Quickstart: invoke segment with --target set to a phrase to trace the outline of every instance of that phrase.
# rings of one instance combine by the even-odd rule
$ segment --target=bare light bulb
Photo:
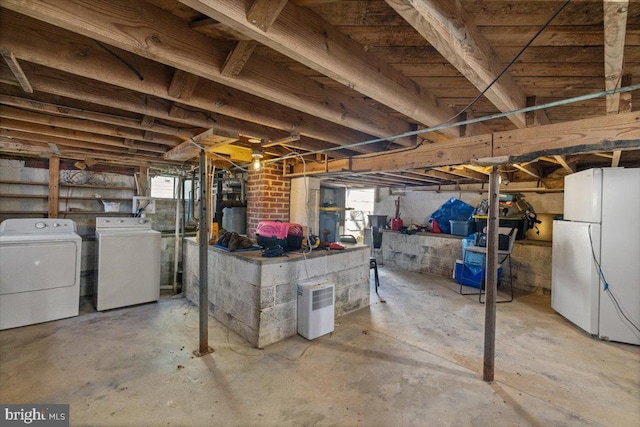
[[[260,170],[262,165],[260,159],[256,157],[253,162],[252,166],[254,171],[258,171]]]

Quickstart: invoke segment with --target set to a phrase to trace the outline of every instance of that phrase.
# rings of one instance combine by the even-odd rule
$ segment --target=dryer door
[[[4,295],[17,293],[76,286],[77,277],[76,273],[78,260],[77,253],[80,249],[74,241],[62,241],[42,242],[32,241],[23,243],[15,242],[0,244],[0,295]]]

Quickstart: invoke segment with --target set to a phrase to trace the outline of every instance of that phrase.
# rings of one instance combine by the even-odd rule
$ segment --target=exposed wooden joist
[[[403,183],[412,184],[417,183],[439,183],[439,180],[427,179],[423,177],[419,174],[413,174],[413,177],[411,171],[407,171],[406,173],[381,172],[382,175],[394,178],[398,178],[398,182]]]
[[[268,31],[270,27],[276,19],[287,2],[287,0],[254,0],[247,14],[247,21],[249,22],[264,32]]]
[[[620,88],[624,63],[624,53],[626,29],[628,10],[628,0],[603,0],[604,24],[604,57],[605,79],[605,90]],[[619,102],[620,94],[606,96],[606,110],[607,114],[617,114],[619,110]]]
[[[546,125],[551,123],[546,113],[543,109],[532,111],[525,113],[526,122],[526,126],[528,127],[540,125]],[[526,99],[526,106],[530,107],[538,105],[536,96],[527,96]]]
[[[14,76],[18,82],[25,92],[29,93],[33,93],[33,89],[27,77],[19,63],[17,59],[14,55],[12,51],[4,47],[0,47],[0,53],[11,70]]]
[[[146,3],[118,1],[85,0],[81,2],[58,2],[54,0],[44,0],[34,4],[13,0],[0,0],[0,6],[72,31],[196,75],[304,112],[322,119],[370,134],[383,137],[399,134],[411,129],[409,124],[333,90],[325,89],[321,84],[294,72],[283,66],[254,55],[245,66],[243,78],[230,78],[219,73],[230,48],[221,41],[217,41],[191,30],[186,22],[180,18]],[[108,16],[112,19],[96,20],[96,14]],[[408,138],[396,142],[409,145],[413,142]],[[249,27],[256,28],[247,22],[243,8],[242,19]],[[215,7],[220,9],[224,2],[216,2]],[[126,16],[127,26],[120,22]],[[37,32],[42,32],[42,24],[37,27]],[[20,38],[27,38],[20,30]],[[414,108],[421,103],[412,103]],[[394,97],[401,98],[397,92]],[[133,27],[135,31],[127,31]]]
[[[539,180],[542,180],[542,177],[541,177],[539,172],[534,169],[531,165],[523,164],[513,164],[514,167],[527,174]]]
[[[488,178],[487,174],[477,172],[473,170],[470,170],[464,167],[460,166],[449,166],[447,167],[435,168],[438,170],[460,177],[483,182],[487,182]]]
[[[205,111],[192,114],[188,111],[181,111],[181,115],[169,116],[170,119],[181,119],[185,116],[200,117],[200,122],[207,118],[206,110],[245,121],[234,133],[244,132],[269,139],[280,137],[272,135],[279,129],[287,135],[293,130],[299,131],[301,135],[339,145],[362,141],[371,138],[370,134],[362,133],[276,104],[267,100],[246,94],[201,78],[197,88],[190,100],[179,100],[168,96],[167,85],[173,75],[173,69],[161,65],[155,62],[120,52],[129,62],[134,63],[138,71],[146,78],[142,81],[118,60],[100,49],[95,49],[94,43],[86,38],[9,11],[4,11],[0,16],[0,24],[3,29],[3,44],[11,47],[18,56],[35,63],[57,68],[63,71],[149,95],[179,102]],[[47,91],[54,93],[66,84],[65,96],[78,97],[83,94],[74,94],[74,86],[81,83],[67,84],[69,76],[53,77],[56,73],[48,69],[37,74],[38,80],[47,82]],[[221,117],[202,127],[223,127],[226,118]],[[106,88],[100,96],[118,97],[113,88]],[[166,107],[166,111],[152,114],[157,117],[167,116],[171,107]],[[83,85],[90,93],[95,90],[88,81]],[[31,84],[36,85],[34,71],[30,70]],[[67,58],[62,63],[58,60],[61,56]],[[126,101],[119,107],[126,109]],[[274,128],[260,127],[257,123]],[[77,54],[78,50],[82,50],[82,57]],[[81,91],[76,87],[75,92]]]
[[[54,126],[56,127],[108,136],[124,138],[129,138],[172,147],[177,146],[181,141],[174,137],[161,134],[148,134],[148,131],[142,131],[120,126],[115,126],[99,122],[95,122],[85,119],[71,118],[39,113],[12,107],[4,106],[0,111],[0,118],[4,118],[17,120],[44,125]]]
[[[618,111],[620,113],[631,112],[632,108],[632,92],[626,92],[621,94],[620,93]],[[618,150],[614,150],[612,160],[611,167],[618,167],[620,162],[622,152]],[[622,76],[622,80],[621,85],[626,86],[631,85],[631,74],[626,74]]]
[[[543,155],[562,155],[584,153],[599,151],[610,151],[617,146],[621,149],[640,148],[640,112],[632,112],[575,121],[548,125],[543,127],[528,128],[495,133],[493,137],[494,144],[493,157],[509,156],[519,163],[533,160]]]
[[[168,89],[168,94],[170,97],[182,100],[186,100],[190,99],[196,87],[199,80],[199,77],[179,69],[176,69],[174,73]]]
[[[207,149],[213,149],[217,147],[230,144],[238,140],[238,138],[229,138],[216,135],[212,129],[208,129],[176,147],[164,154],[164,159],[171,160],[183,161],[192,159],[199,155],[201,149],[197,146],[203,146]]]
[[[188,138],[194,135],[193,131],[154,123],[154,117],[150,116],[145,116],[141,121],[135,119],[65,106],[58,104],[54,104],[32,99],[23,98],[0,94],[0,104],[35,111],[42,113],[58,115],[65,117],[82,119],[97,122],[136,129],[147,130],[152,130],[157,133],[185,138]],[[42,99],[42,94],[38,94],[38,99]]]
[[[536,127],[500,132],[489,135],[456,139],[449,143],[430,144],[419,147],[408,156],[402,151],[374,157],[365,155],[328,162],[328,172],[353,170],[386,171],[455,165],[461,164],[482,173],[487,173],[487,168],[469,165],[473,161],[480,158],[507,157],[514,163],[521,163],[534,160],[542,156],[547,156],[612,151],[612,147],[617,147],[622,150],[640,148],[640,112],[634,112]],[[306,174],[325,173],[324,169],[308,163]],[[293,176],[302,173],[302,167],[295,166]]]
[[[230,52],[220,70],[221,74],[228,77],[237,78],[255,49],[257,45],[257,42],[250,40],[240,40]]]
[[[123,141],[121,138],[99,135],[87,132],[73,130],[51,126],[37,124],[10,119],[0,119],[0,131],[8,131],[23,132],[33,134],[32,138],[36,139],[41,138],[49,139],[58,137],[93,144],[115,147],[123,147]],[[136,141],[135,148],[150,152],[164,154],[167,150],[165,147]]]
[[[618,150],[614,150],[613,153],[611,164],[611,167],[618,167],[619,165],[622,152],[623,151]]]
[[[457,0],[385,0],[391,6],[480,91],[485,90],[494,79],[502,72],[503,66],[490,46]],[[484,95],[502,112],[516,110],[525,107],[525,95],[507,71]],[[525,118],[523,113],[507,116],[519,128],[525,127]]]
[[[325,75],[338,82],[378,101],[424,125],[433,126],[449,120],[456,111],[439,106],[435,98],[424,91],[411,80],[379,58],[366,52],[363,47],[308,10],[289,3],[284,6],[278,18],[267,32],[261,31],[246,20],[245,14],[249,0],[179,0],[183,3],[241,32],[263,44]],[[445,132],[451,136],[459,136],[459,129],[450,129]]]
[[[574,173],[576,172],[575,167],[570,164],[567,161],[566,156],[558,155],[554,156],[554,157],[559,164],[569,173]]]

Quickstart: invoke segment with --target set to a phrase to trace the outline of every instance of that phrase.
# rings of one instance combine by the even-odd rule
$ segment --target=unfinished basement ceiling
[[[638,90],[416,135],[388,138],[448,122],[487,116],[638,83],[640,72],[640,1],[571,1],[560,11],[565,1],[405,0],[260,0],[40,1],[0,0],[0,47],[5,60],[0,67],[0,153],[9,157],[45,157],[55,154],[65,158],[118,166],[176,168],[192,163],[199,150],[190,140],[217,153],[218,167],[249,163],[252,151],[260,148],[267,158],[280,158],[293,150],[303,153],[332,150],[306,157],[305,173],[318,173],[333,184],[403,186],[487,182],[487,169],[471,165],[473,159],[499,154],[499,148],[521,160],[503,167],[511,181],[535,180],[547,187],[569,172],[595,166],[640,166],[640,148]],[[559,13],[487,92],[464,111],[559,9]],[[573,140],[554,145],[527,137],[540,126],[540,134]],[[294,158],[287,163],[288,172],[301,173],[301,167]],[[562,133],[568,129],[579,135],[569,138]],[[352,145],[377,139],[382,141],[364,145]],[[509,146],[510,141],[530,141]]]

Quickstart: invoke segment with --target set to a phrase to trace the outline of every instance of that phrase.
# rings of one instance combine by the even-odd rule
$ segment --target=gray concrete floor
[[[70,403],[72,425],[137,426],[183,425],[196,426],[310,426],[317,425],[360,426],[552,426],[565,425],[640,426],[640,347],[599,341],[587,336],[551,310],[548,295],[517,295],[514,303],[498,305],[495,382],[486,384],[481,378],[482,368],[484,307],[474,297],[458,295],[458,287],[452,280],[381,268],[383,304],[372,294],[372,306],[340,319],[334,332],[311,342],[297,336],[257,351],[211,318],[210,341],[216,353],[198,359],[191,354],[198,344],[198,309],[179,297],[165,298],[158,303],[100,313],[88,309],[79,317],[0,332],[0,403]]]

